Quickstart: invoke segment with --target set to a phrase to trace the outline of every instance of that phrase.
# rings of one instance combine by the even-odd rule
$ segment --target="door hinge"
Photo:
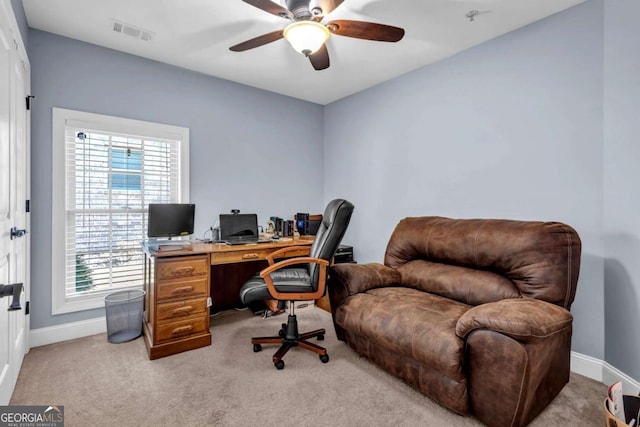
[[[26,301],[25,306],[25,315],[28,315],[30,312],[30,302],[28,301]]]
[[[29,110],[31,109],[31,99],[36,99],[36,97],[31,95],[28,95],[26,98],[26,109]]]
[[[26,200],[25,203],[25,211],[26,213],[30,213],[30,200]]]

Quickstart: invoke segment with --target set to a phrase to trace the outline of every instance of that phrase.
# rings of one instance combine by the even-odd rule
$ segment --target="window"
[[[57,314],[104,306],[103,295],[116,290],[143,286],[143,257],[140,244],[146,238],[148,203],[188,203],[188,129],[153,123],[54,108],[53,115],[53,248],[52,313]]]

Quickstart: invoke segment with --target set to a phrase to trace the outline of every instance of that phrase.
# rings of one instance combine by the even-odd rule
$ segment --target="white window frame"
[[[65,132],[67,123],[82,123],[91,128],[108,132],[147,136],[165,139],[171,139],[180,141],[180,171],[179,198],[178,203],[189,203],[189,129],[170,125],[58,108],[52,108],[52,117],[52,227],[52,314],[54,315],[104,307],[104,296],[111,291],[97,292],[86,295],[67,296],[65,289],[66,266],[65,262],[66,196]]]

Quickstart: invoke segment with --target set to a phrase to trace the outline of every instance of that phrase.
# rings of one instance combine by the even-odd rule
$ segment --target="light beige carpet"
[[[65,426],[413,426],[481,426],[477,420],[456,415],[360,357],[335,337],[330,314],[317,308],[297,313],[301,331],[325,327],[328,333],[323,343],[330,355],[330,363],[322,364],[316,355],[299,349],[291,350],[284,359],[287,367],[281,371],[276,370],[270,360],[275,347],[266,345],[261,353],[253,353],[250,336],[272,335],[286,319],[286,314],[263,320],[249,312],[229,311],[211,319],[212,346],[152,361],[148,360],[142,337],[124,344],[109,344],[105,334],[34,348],[27,354],[11,401],[11,405],[65,405]],[[556,399],[531,425],[537,427],[562,426],[603,426],[602,401],[607,390],[603,384],[572,373],[570,382]]]

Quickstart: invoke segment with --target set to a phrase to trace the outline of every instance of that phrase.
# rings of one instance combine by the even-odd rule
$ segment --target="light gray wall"
[[[575,227],[582,239],[583,249],[580,279],[572,311],[575,317],[573,343],[574,350],[600,359],[604,357],[603,258],[602,223],[603,183],[602,149],[603,37],[603,4],[601,0],[588,2],[481,45],[438,63],[417,70],[325,107],[325,200],[340,194],[352,200],[356,207],[346,240],[354,244],[358,262],[382,262],[388,238],[399,220],[407,216],[438,215],[460,218],[502,218],[563,221]]]
[[[604,110],[604,226],[605,261],[604,299],[605,305],[605,360],[634,379],[640,380],[640,193],[639,189],[640,177],[640,119],[640,61],[638,45],[640,30],[636,19],[640,14],[640,3],[636,0],[605,1]]]
[[[51,316],[51,120],[52,106],[188,127],[190,131],[190,201],[196,204],[196,235],[200,236],[216,221],[218,214],[237,208],[246,213],[257,212],[262,225],[272,215],[290,218],[298,211],[321,212],[323,208],[323,111],[321,106],[249,87],[44,32],[31,29],[29,55],[32,67],[32,93],[37,97],[32,113],[32,228],[31,325],[33,329],[96,317],[105,314],[103,309]]]

